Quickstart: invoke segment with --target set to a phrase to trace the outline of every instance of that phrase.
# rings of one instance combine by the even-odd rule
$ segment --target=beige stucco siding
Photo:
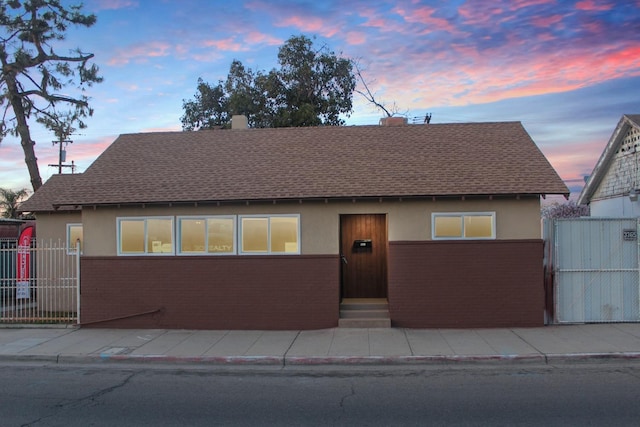
[[[245,205],[152,207],[92,208],[85,209],[82,216],[84,237],[83,255],[94,256],[116,256],[117,241],[116,218],[121,217],[134,217],[200,215],[290,214],[300,214],[301,250],[303,254],[337,254],[339,250],[339,218],[341,214],[376,213],[386,214],[388,223],[388,237],[390,241],[420,240],[431,240],[431,214],[435,212],[496,212],[496,238],[501,240],[514,239],[537,239],[541,237],[540,224],[540,203],[538,198],[468,200],[413,200],[337,202],[284,202]]]
[[[50,241],[56,245],[62,244],[66,246],[66,228],[67,224],[75,224],[82,223],[81,211],[73,211],[75,212],[55,213],[38,213],[36,216],[36,228],[37,242],[45,242],[47,245]]]

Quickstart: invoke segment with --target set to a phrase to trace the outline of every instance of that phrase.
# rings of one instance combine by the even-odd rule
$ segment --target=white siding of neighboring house
[[[633,218],[640,217],[640,199],[634,202],[630,201],[629,197],[625,195],[613,198],[595,201],[592,201],[590,205],[590,216],[595,217],[618,218]]]
[[[640,217],[640,201],[631,201],[628,196],[630,191],[640,188],[640,130],[632,127],[625,136],[611,163],[610,167],[591,199],[591,216],[606,217]]]

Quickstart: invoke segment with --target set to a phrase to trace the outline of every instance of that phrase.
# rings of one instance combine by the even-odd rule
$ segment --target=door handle
[[[347,258],[342,254],[340,255],[341,257],[342,262],[346,265],[347,264],[348,264]]]

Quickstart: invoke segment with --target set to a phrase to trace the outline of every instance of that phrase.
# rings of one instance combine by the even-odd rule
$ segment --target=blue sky
[[[181,129],[182,101],[194,97],[198,77],[212,83],[225,79],[233,58],[256,70],[268,70],[276,66],[278,47],[292,35],[305,34],[342,55],[359,60],[378,100],[395,104],[412,118],[432,112],[432,123],[480,121],[520,121],[576,196],[582,185],[582,177],[589,174],[623,113],[640,114],[640,0],[619,1],[593,0],[360,1],[207,0],[85,0],[83,10],[97,14],[98,21],[92,28],[73,29],[62,44],[55,46],[61,54],[74,47],[93,53],[105,81],[88,91],[95,112],[85,129],[72,136],[74,143],[67,147],[67,161],[74,161],[80,173],[121,133]],[[0,186],[14,189],[31,188],[19,141],[9,136],[0,145]],[[46,165],[57,162],[57,148],[52,145],[53,136],[33,124],[32,134],[44,181],[58,170]],[[376,124],[382,114],[354,93],[354,113],[346,120],[349,125]]]

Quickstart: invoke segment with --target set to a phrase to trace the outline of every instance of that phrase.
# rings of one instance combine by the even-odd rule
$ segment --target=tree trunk
[[[34,192],[42,186],[42,180],[40,175],[34,148],[35,142],[31,141],[30,132],[26,118],[24,107],[22,103],[22,98],[18,95],[19,91],[15,77],[11,72],[5,74],[5,80],[7,84],[7,90],[9,94],[9,99],[15,115],[17,124],[16,129],[20,137],[22,146],[25,156],[25,162],[27,166],[31,180],[32,187]]]

